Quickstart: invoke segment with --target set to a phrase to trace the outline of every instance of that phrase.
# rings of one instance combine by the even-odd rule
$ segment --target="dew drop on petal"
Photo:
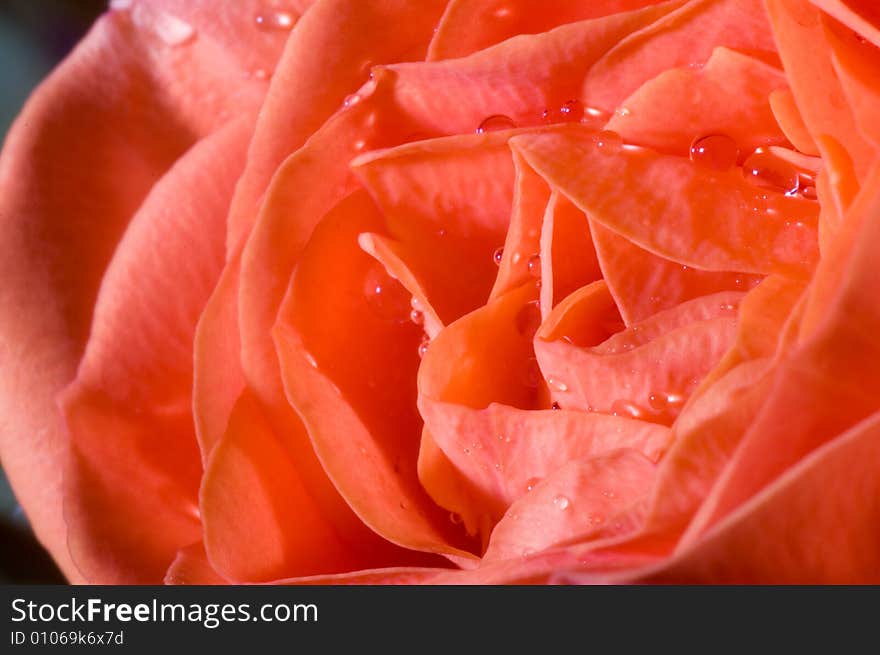
[[[816,187],[813,185],[804,185],[800,190],[800,196],[805,199],[810,200],[817,200],[818,196],[817,195]]]
[[[643,410],[635,404],[627,400],[619,399],[613,402],[610,408],[612,415],[637,419],[642,417],[643,413]]]
[[[461,515],[455,512],[451,512],[449,516],[449,518],[450,522],[456,525],[460,525],[463,521]]]
[[[494,251],[493,256],[493,260],[496,265],[500,266],[502,262],[504,249],[500,247]]]
[[[710,169],[721,171],[728,170],[736,165],[739,155],[739,149],[735,141],[729,136],[717,134],[697,138],[692,144],[690,150],[690,158],[693,162]]]
[[[603,496],[607,498],[611,499],[615,497],[615,492],[611,490],[604,490],[602,493]]]
[[[557,508],[561,510],[565,510],[569,508],[570,503],[569,499],[563,495],[557,495],[553,500],[553,505]]]
[[[290,31],[296,22],[296,18],[291,12],[272,10],[259,13],[255,18],[256,26],[260,29],[266,31]]]
[[[154,24],[156,32],[161,39],[169,46],[180,46],[187,43],[196,37],[196,32],[192,25],[172,15],[165,12],[157,12]]]
[[[419,345],[418,350],[419,357],[423,358],[427,352],[430,344],[430,339],[425,335],[424,335]]]
[[[542,479],[538,477],[532,477],[526,481],[526,492],[530,492],[540,483]]]
[[[527,267],[529,272],[532,276],[537,278],[541,276],[541,259],[540,254],[533,254],[529,259],[527,263]]]
[[[615,115],[622,117],[626,117],[632,114],[630,109],[624,106],[615,109]]]
[[[774,156],[769,151],[759,148],[750,155],[743,164],[743,170],[745,177],[761,188],[772,189],[790,195],[797,192],[800,184],[800,177],[798,171],[792,164]]]
[[[604,130],[597,133],[592,137],[593,141],[598,148],[605,151],[611,151],[621,147],[623,143],[621,136],[617,133],[612,131]]]
[[[567,392],[568,388],[567,384],[557,378],[551,376],[547,378],[547,383],[550,388],[556,391],[561,392]]]
[[[551,409],[554,410],[560,410],[561,408],[560,404],[559,403],[554,401],[551,405]]]
[[[404,501],[400,501],[399,505],[401,509],[405,509],[404,510],[408,509],[408,504]]]
[[[512,119],[504,115],[496,114],[489,117],[482,121],[476,130],[476,133],[481,134],[490,132],[506,130],[515,128],[517,126]]]
[[[423,312],[417,309],[412,309],[410,313],[410,319],[414,324],[419,326],[423,325],[424,321],[424,316]]]
[[[397,322],[403,322],[408,319],[410,311],[410,297],[402,285],[391,277],[382,266],[377,264],[371,267],[366,274],[364,282],[364,292],[367,303],[374,315],[383,320]]]

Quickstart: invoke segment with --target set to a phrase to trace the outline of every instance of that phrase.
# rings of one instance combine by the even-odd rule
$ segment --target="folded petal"
[[[323,219],[304,250],[274,331],[287,395],[303,421],[324,469],[342,496],[363,521],[388,540],[406,547],[430,552],[458,554],[456,546],[464,544],[464,535],[448,521],[448,513],[437,507],[420,487],[416,469],[422,422],[416,409],[416,377],[422,328],[410,319],[411,307],[409,294],[371,257],[359,248],[358,235],[381,227],[383,218],[362,190],[348,197]]]
[[[713,171],[682,158],[615,144],[613,138],[572,125],[567,131],[515,136],[510,146],[521,152],[530,165],[554,187],[567,196],[593,220],[628,238],[639,246],[663,257],[705,270],[763,273],[777,272],[803,278],[812,268],[817,257],[816,221],[818,204],[759,187],[746,180],[739,168],[723,171]]]
[[[880,510],[876,501],[880,496],[880,415],[875,414],[798,462],[776,481],[762,490],[711,530],[668,561],[629,578],[642,583],[831,584],[876,584],[880,579]]]
[[[184,156],[154,188],[128,228],[103,279],[94,314],[90,338],[74,382],[63,393],[61,404],[74,457],[66,475],[65,514],[69,530],[68,542],[75,562],[90,580],[103,583],[160,581],[177,550],[198,539],[199,527],[196,496],[201,470],[191,416],[192,346],[196,320],[221,270],[225,218],[233,184],[243,167],[250,122],[240,121],[205,139]],[[196,253],[191,248],[193,241],[200,243]]]
[[[486,561],[513,558],[548,548],[573,538],[586,536],[607,521],[613,522],[615,514],[628,508],[646,495],[654,479],[654,465],[639,452],[624,449],[593,458],[571,461],[540,482],[526,495],[513,504],[493,531],[485,557]]]
[[[210,564],[205,551],[204,543],[200,541],[180,550],[167,572],[164,579],[164,584],[169,585],[221,585],[228,584],[228,581],[217,573]]]

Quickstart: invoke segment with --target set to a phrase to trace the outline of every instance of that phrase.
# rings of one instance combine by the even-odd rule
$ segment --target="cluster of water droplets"
[[[742,169],[744,176],[758,188],[779,192],[789,196],[796,196],[810,200],[816,200],[815,180],[811,172],[800,169],[790,162],[776,155],[769,148],[759,147],[742,160]],[[736,142],[732,137],[721,134],[711,134],[696,138],[690,148],[690,159],[701,166],[718,171],[727,171],[737,166],[742,154]]]

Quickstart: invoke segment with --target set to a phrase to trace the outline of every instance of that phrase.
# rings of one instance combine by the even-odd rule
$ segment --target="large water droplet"
[[[553,500],[553,504],[557,509],[564,510],[568,509],[570,502],[566,496],[562,495],[557,495]]]
[[[371,267],[366,274],[364,284],[364,292],[368,305],[374,314],[383,320],[397,322],[403,322],[408,319],[410,308],[410,297],[402,285],[391,277],[382,266],[377,264]]]
[[[692,144],[690,150],[690,160],[709,169],[723,171],[728,170],[736,165],[739,155],[739,149],[736,143],[731,137],[724,135],[708,135],[696,139]]]
[[[255,18],[256,26],[260,29],[266,31],[290,31],[296,22],[296,17],[289,12],[276,10],[270,10],[259,13]]]
[[[527,267],[529,272],[532,276],[537,278],[541,276],[541,259],[540,254],[533,254],[529,259],[527,263]]]
[[[800,196],[805,199],[810,200],[817,200],[817,196],[818,197],[815,185],[811,184],[807,184],[800,188]]]
[[[156,13],[154,25],[157,34],[168,46],[180,46],[186,44],[195,38],[196,32],[192,25],[170,14],[161,11]]]
[[[763,148],[758,148],[743,162],[743,171],[745,176],[759,187],[771,189],[790,195],[795,194],[798,190],[800,183],[799,171],[790,163],[775,156]]]
[[[476,133],[481,134],[490,132],[506,130],[515,128],[517,126],[512,119],[504,115],[497,114],[490,116],[480,123],[476,130]]]

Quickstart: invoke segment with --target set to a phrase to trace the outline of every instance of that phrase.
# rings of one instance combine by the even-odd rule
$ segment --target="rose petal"
[[[595,531],[599,526],[646,495],[654,479],[654,465],[639,452],[624,449],[607,455],[569,462],[537,485],[528,494],[513,504],[494,530],[484,560],[489,561],[522,556]]]
[[[298,22],[274,74],[255,132],[247,168],[239,184],[230,213],[228,253],[235,253],[251,230],[270,180],[286,158],[302,146],[311,135],[340,107],[347,96],[353,93],[370,78],[370,66],[422,59],[435,26],[446,3],[442,0],[425,0],[416,4],[402,0],[320,0]],[[326,52],[333,56],[318,56]]]
[[[800,151],[809,155],[818,156],[819,151],[810,133],[798,108],[793,94],[789,88],[774,90],[769,97],[770,106],[781,130],[789,141]]]
[[[880,582],[880,509],[876,500],[880,497],[880,414],[876,414],[802,459],[772,484],[766,487],[701,538],[670,560],[630,578],[641,583],[674,583],[870,584]]]
[[[812,4],[821,9],[869,40],[875,45],[880,47],[880,15],[875,4],[869,0],[809,0]]]
[[[276,434],[252,393],[245,392],[235,407],[226,433],[211,455],[202,483],[201,498],[206,549],[213,567],[225,577],[234,582],[266,582],[292,576],[332,573],[386,565],[391,562],[420,563],[424,561],[378,538],[362,522],[350,517],[350,510],[318,495],[325,490],[310,485],[295,454]]]
[[[207,558],[203,542],[199,541],[180,550],[165,575],[164,584],[169,585],[221,585],[230,583],[214,570]]]
[[[518,35],[540,33],[571,23],[639,9],[652,4],[661,4],[654,0],[589,0],[585,1],[551,0],[543,2],[538,6],[529,0],[451,0],[448,5],[429,49],[428,60],[450,59],[467,56]],[[682,2],[666,3],[672,6],[679,6]]]
[[[121,241],[105,275],[94,312],[91,336],[74,382],[62,393],[61,402],[75,463],[67,472],[65,510],[72,556],[83,574],[96,583],[160,581],[177,550],[199,538],[199,525],[195,504],[201,469],[191,422],[192,342],[197,317],[222,268],[222,234],[232,187],[243,166],[251,123],[242,120],[205,139],[184,156],[153,189]],[[195,239],[201,245],[195,254],[191,246]]]
[[[766,100],[772,92],[787,85],[782,71],[757,59],[725,47],[716,47],[704,66],[698,69],[678,68],[664,71],[644,84],[622,102],[623,109],[616,112],[607,123],[606,129],[619,133],[625,141],[668,153],[687,156],[695,139],[709,135],[724,135],[734,140],[740,149],[740,162],[759,146],[784,143],[785,139]]]
[[[665,423],[672,421],[691,392],[733,342],[735,319],[732,312],[741,295],[732,291],[693,300],[655,315],[646,321],[597,343],[598,326],[607,325],[612,318],[608,308],[612,301],[604,283],[599,282],[578,291],[557,307],[539,331],[535,343],[535,351],[553,398],[561,407],[620,414]]]
[[[595,221],[590,221],[593,240],[604,279],[626,325],[632,325],[646,319],[654,314],[674,307],[689,300],[723,291],[744,290],[754,286],[761,280],[760,276],[741,273],[701,270],[657,256]]]
[[[552,186],[566,195],[593,220],[630,239],[641,247],[661,256],[706,270],[764,273],[777,272],[801,278],[811,270],[817,256],[816,231],[817,204],[761,188],[748,182],[737,168],[724,172],[712,171],[679,157],[658,154],[650,150],[607,145],[592,132],[573,126],[568,131],[515,136],[510,143]]]
[[[591,70],[584,84],[584,95],[596,106],[611,112],[646,81],[669,69],[695,64],[700,65],[708,60],[714,48],[721,46],[765,56],[776,51],[776,47],[768,29],[766,15],[760,0],[693,0],[624,39],[602,58]]]
[[[419,486],[416,468],[421,422],[415,407],[415,384],[421,328],[410,320],[409,294],[358,246],[358,234],[381,226],[382,218],[364,192],[357,192],[338,205],[319,225],[303,253],[274,333],[287,395],[304,422],[321,463],[340,493],[363,521],[392,542],[423,551],[464,555],[453,546],[463,544],[463,538]]]

